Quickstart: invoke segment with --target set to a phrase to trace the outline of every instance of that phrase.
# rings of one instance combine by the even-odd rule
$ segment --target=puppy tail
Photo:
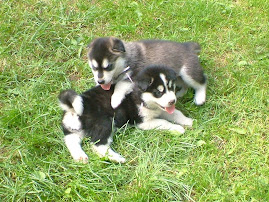
[[[187,49],[187,50],[192,52],[198,55],[201,51],[201,48],[199,44],[195,42],[186,42],[182,44],[184,44],[184,45]]]
[[[58,97],[60,106],[64,111],[75,111],[76,114],[80,116],[83,114],[84,107],[83,106],[83,101],[82,97],[75,92],[76,91],[70,90],[63,90]]]

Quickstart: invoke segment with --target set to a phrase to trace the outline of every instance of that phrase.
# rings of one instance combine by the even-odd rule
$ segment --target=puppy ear
[[[125,48],[123,43],[122,40],[115,38],[111,38],[112,40],[112,51],[114,52],[116,52],[119,53],[117,52],[121,53],[125,52]]]
[[[87,54],[88,58],[90,58],[89,54],[92,50],[93,46],[93,44],[95,40],[91,41],[87,46]]]
[[[146,91],[151,85],[153,83],[154,79],[150,77],[149,77],[142,79],[138,80],[138,83],[137,81],[139,89],[143,90],[141,91]]]
[[[88,49],[91,49],[93,45],[93,44],[96,40],[97,39],[93,39],[87,46]]]

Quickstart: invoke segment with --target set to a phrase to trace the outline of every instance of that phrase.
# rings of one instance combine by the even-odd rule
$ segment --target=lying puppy
[[[132,91],[133,87],[132,83],[128,79],[128,77],[133,77],[133,70],[137,67],[143,68],[152,64],[161,65],[166,65],[173,68],[177,74],[177,80],[176,85],[181,90],[177,92],[177,97],[181,97],[186,93],[188,86],[189,86],[195,89],[195,95],[194,100],[197,105],[203,105],[206,99],[206,79],[197,54],[200,52],[200,48],[199,44],[193,42],[179,43],[170,41],[156,40],[148,40],[133,42],[125,42],[116,38],[111,37],[107,38],[97,38],[90,43],[88,53],[89,64],[92,69],[96,83],[101,85],[104,90],[109,90],[111,85],[116,83],[114,92],[111,99],[111,104],[114,109],[119,105],[126,95]]]
[[[110,146],[112,142],[112,127],[122,127],[125,123],[136,124],[138,128],[145,130],[154,129],[160,129],[177,131],[181,133],[185,131],[182,125],[192,126],[192,119],[186,117],[179,111],[175,109],[176,98],[175,91],[176,74],[173,69],[162,66],[151,66],[141,70],[137,75],[134,89],[122,102],[115,110],[110,105],[110,99],[114,91],[115,86],[113,84],[110,89],[105,92],[99,85],[79,95],[72,90],[67,90],[60,93],[59,97],[60,105],[64,111],[62,122],[65,143],[75,161],[87,162],[89,159],[81,147],[81,142],[84,136],[89,137],[91,142],[93,143],[92,148],[101,158],[107,156],[109,160],[121,163],[125,163],[125,158],[111,149]]]

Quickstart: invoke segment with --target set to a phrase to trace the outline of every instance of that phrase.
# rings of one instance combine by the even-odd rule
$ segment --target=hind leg
[[[205,103],[206,99],[206,84],[202,85],[198,85],[194,88],[195,90],[195,94],[194,101],[196,105],[203,105]]]
[[[197,69],[189,68],[185,66],[183,66],[180,72],[180,75],[184,82],[188,85],[192,87],[195,91],[194,101],[196,105],[202,105],[205,103],[206,99],[206,78],[204,74],[203,73],[202,69]]]
[[[65,136],[64,139],[66,145],[74,160],[77,162],[87,163],[88,161],[88,157],[84,151],[83,150],[81,146],[81,142],[83,138],[84,135],[78,132],[76,133],[72,133]]]

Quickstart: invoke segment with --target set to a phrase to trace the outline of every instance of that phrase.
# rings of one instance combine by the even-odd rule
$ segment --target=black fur
[[[143,117],[140,116],[138,106],[140,106],[143,102],[140,95],[145,92],[152,92],[154,96],[154,91],[158,86],[163,84],[163,81],[159,78],[160,72],[164,74],[167,80],[171,81],[174,83],[176,79],[176,73],[173,69],[163,66],[154,65],[142,69],[135,75],[135,85],[133,91],[127,95],[120,105],[115,110],[111,106],[111,97],[114,91],[115,84],[111,86],[110,90],[105,91],[99,86],[94,87],[87,91],[86,91],[79,95],[74,90],[65,90],[60,93],[59,98],[60,103],[67,105],[72,112],[72,103],[77,96],[82,97],[83,109],[84,109],[82,115],[78,117],[82,126],[80,131],[84,133],[85,137],[90,137],[90,141],[98,145],[104,145],[108,143],[108,140],[112,133],[113,126],[119,128],[126,124],[138,124],[143,121]],[[62,124],[64,134],[67,135],[75,132],[69,127]],[[68,111],[64,111],[63,118],[67,112]],[[73,109],[72,113],[76,113]],[[152,77],[154,81],[152,84]]]
[[[84,131],[86,137],[90,137],[91,142],[98,144],[106,144],[108,139],[111,136],[113,124],[118,128],[123,126],[124,124],[128,123],[132,124],[141,122],[141,119],[138,115],[138,110],[135,104],[134,99],[130,93],[119,107],[115,109],[112,108],[110,104],[111,100],[111,96],[114,90],[114,84],[109,91],[105,91],[99,86],[94,87],[80,95],[83,100],[83,106],[84,110],[82,115],[78,118],[82,124],[82,128],[80,129]],[[72,107],[72,102],[78,94],[72,90],[66,90],[59,95],[59,99],[62,103]],[[63,123],[63,131],[66,136],[74,131],[69,130]]]

